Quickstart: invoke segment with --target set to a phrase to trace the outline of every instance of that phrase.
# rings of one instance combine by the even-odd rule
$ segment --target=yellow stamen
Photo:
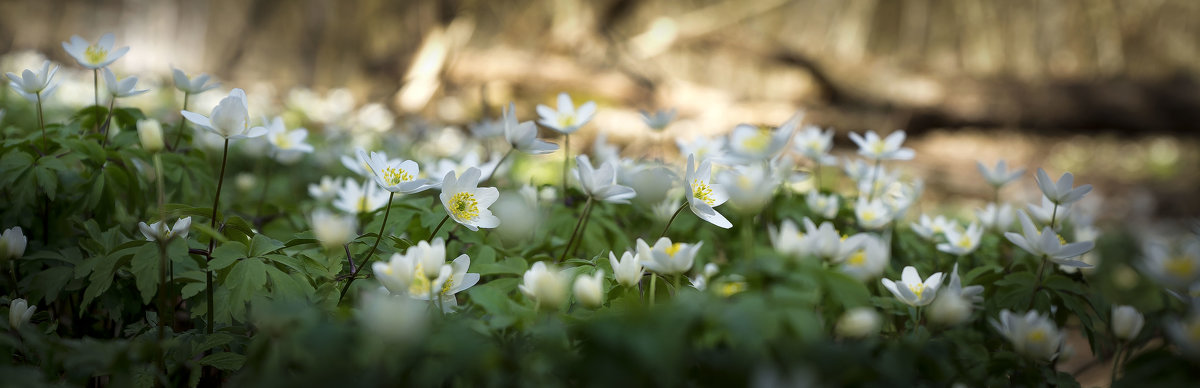
[[[913,285],[908,285],[909,288],[917,298],[917,299],[921,299],[922,295],[926,288],[924,284],[917,284]]]
[[[453,195],[450,199],[448,209],[456,219],[467,220],[476,218],[479,214],[478,203],[475,197],[472,193],[464,192],[460,192]]]
[[[767,149],[771,142],[771,132],[770,128],[764,127],[760,127],[757,134],[751,137],[744,139],[742,143],[743,147],[749,150],[762,152]]]
[[[274,139],[276,146],[281,149],[291,149],[292,145],[288,136],[286,132],[280,132],[275,135]]]
[[[747,287],[746,283],[742,282],[730,282],[721,285],[719,292],[721,295],[726,297],[745,291]]]
[[[964,235],[959,240],[957,245],[961,248],[966,249],[970,248],[973,244],[972,245],[972,241],[969,236]]]
[[[672,257],[682,248],[682,244],[680,243],[673,243],[673,244],[665,249],[665,253]]]
[[[1195,263],[1191,258],[1181,255],[1166,260],[1164,267],[1168,273],[1180,278],[1189,278],[1196,272]]]
[[[859,250],[847,259],[848,264],[855,267],[861,267],[865,262],[865,250]]]
[[[1044,329],[1039,328],[1032,331],[1028,334],[1027,338],[1029,342],[1037,343],[1041,343],[1047,341],[1048,335]]]
[[[91,64],[98,64],[102,62],[107,56],[107,51],[95,45],[91,45],[85,50],[84,55],[86,60]]]
[[[716,202],[712,197],[712,190],[708,183],[699,179],[695,179],[692,184],[693,188],[693,197],[702,201],[711,206]]]
[[[395,185],[412,180],[413,178],[411,174],[401,168],[395,167],[387,167],[382,170],[384,179],[389,185]]]

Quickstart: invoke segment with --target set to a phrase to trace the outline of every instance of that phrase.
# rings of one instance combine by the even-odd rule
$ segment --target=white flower
[[[456,221],[474,232],[480,228],[494,228],[500,224],[499,219],[487,208],[499,198],[498,189],[491,187],[476,188],[480,174],[480,170],[476,168],[470,168],[456,179],[454,171],[448,172],[443,180],[442,189],[439,197],[447,212]]]
[[[27,245],[27,239],[20,226],[15,226],[4,230],[0,237],[0,262],[6,261],[10,259],[16,259],[22,257]]]
[[[502,121],[503,125],[502,127],[505,138],[510,145],[515,149],[519,151],[531,154],[546,154],[556,151],[559,147],[555,144],[543,141],[537,138],[537,127],[532,121],[518,122],[515,116],[515,104],[510,103],[509,107],[503,111]]]
[[[771,172],[761,164],[756,163],[736,167],[732,170],[725,170],[716,176],[716,180],[725,190],[730,204],[742,214],[751,215],[759,213],[772,199],[779,182]]]
[[[766,126],[757,126],[746,124],[738,124],[730,134],[728,145],[731,155],[743,161],[759,161],[771,158],[778,154],[783,149],[804,116],[802,112],[798,112],[778,128],[773,128]]]
[[[500,224],[496,229],[500,236],[507,241],[523,241],[529,238],[537,232],[537,228],[541,221],[542,213],[539,209],[536,189],[531,186],[526,185],[517,192],[509,191],[501,193],[500,197],[492,207],[494,213],[500,220]]]
[[[267,131],[263,126],[251,127],[248,110],[248,103],[245,92],[241,89],[233,89],[228,96],[222,99],[213,109],[210,116],[206,117],[200,114],[185,110],[180,113],[198,127],[205,129],[226,139],[235,139],[252,138],[264,135]]]
[[[1141,271],[1168,289],[1185,289],[1200,280],[1200,240],[1193,240],[1178,247],[1172,247],[1160,241],[1150,241],[1144,244],[1142,260],[1136,265]]]
[[[340,247],[353,239],[358,224],[356,216],[352,214],[348,215],[340,215],[321,208],[319,208],[313,211],[310,223],[314,237],[327,249],[332,249]]]
[[[864,196],[860,195],[855,205],[855,214],[859,224],[861,227],[872,230],[878,230],[882,228],[892,221],[894,215],[891,209],[879,198],[869,200]]]
[[[638,260],[644,267],[648,271],[663,275],[684,273],[690,270],[694,262],[695,257],[703,243],[688,244],[682,243],[672,243],[670,239],[664,237],[657,240],[653,247],[649,246],[645,241],[639,238],[636,242]]]
[[[1019,178],[1026,170],[1022,168],[1009,171],[1004,160],[999,160],[996,164],[994,169],[990,169],[980,161],[977,161],[977,168],[989,184],[998,189],[1003,186]]]
[[[30,306],[26,300],[22,298],[17,298],[10,301],[9,319],[10,327],[14,329],[19,329],[24,323],[28,322],[37,309],[37,305]]]
[[[825,219],[834,219],[840,209],[839,198],[836,194],[831,193],[827,195],[823,195],[817,190],[810,190],[806,195],[805,202],[811,212]]]
[[[809,240],[805,234],[801,232],[797,225],[789,219],[784,219],[778,229],[772,226],[768,226],[768,235],[774,249],[780,253],[794,259],[799,259],[811,254]]]
[[[1046,197],[1052,202],[1059,205],[1069,204],[1077,201],[1092,190],[1092,186],[1089,184],[1073,188],[1073,175],[1068,172],[1063,174],[1059,179],[1057,183],[1051,179],[1043,169],[1039,168],[1036,177],[1036,181],[1039,187]]]
[[[143,149],[151,153],[160,151],[165,147],[161,125],[157,120],[151,119],[145,119],[136,121],[136,126],[139,139]]]
[[[63,49],[78,62],[82,66],[89,69],[98,69],[107,66],[125,54],[129,49],[129,47],[122,47],[114,50],[115,36],[111,33],[105,33],[94,45],[77,35],[73,35],[68,42],[62,42]]]
[[[1010,341],[1017,353],[1042,361],[1050,361],[1056,359],[1063,347],[1063,335],[1048,316],[1040,314],[1036,311],[1030,311],[1023,316],[1015,314],[1005,308],[1000,312],[999,321],[992,320],[993,327]]]
[[[890,279],[882,279],[881,282],[896,298],[911,306],[918,307],[928,305],[935,299],[938,289],[941,285],[943,274],[939,272],[932,275],[927,278],[922,282],[917,270],[911,266],[906,266],[902,272],[901,281],[894,281]]]
[[[338,177],[322,176],[319,183],[311,184],[308,187],[309,194],[316,200],[320,202],[329,202],[337,196],[339,187],[342,186],[342,181],[344,178]]]
[[[931,219],[928,215],[922,214],[919,219],[919,222],[910,224],[913,231],[923,238],[929,241],[933,241],[948,230],[957,226],[952,222],[948,221],[944,216],[939,215]]]
[[[857,234],[853,236],[844,237],[837,231],[832,223],[827,221],[822,223],[819,227],[809,218],[804,218],[803,222],[806,230],[806,237],[802,243],[806,245],[802,250],[823,260],[837,263],[844,260],[860,248],[867,238],[868,234]]]
[[[643,275],[644,270],[637,255],[629,251],[625,251],[622,255],[619,261],[614,253],[610,251],[610,263],[615,280],[620,284],[627,287],[636,287]]]
[[[981,241],[983,230],[982,225],[972,222],[964,232],[955,227],[946,229],[944,233],[948,242],[937,244],[937,250],[955,255],[966,255],[971,253],[977,249]]]
[[[961,297],[965,300],[973,304],[978,304],[983,302],[983,296],[984,288],[980,285],[976,285],[964,287],[962,285],[961,279],[958,274],[958,264],[956,263],[953,268],[949,282],[945,290],[948,292],[953,293]]]
[[[912,149],[906,148],[902,148],[901,145],[905,139],[905,131],[899,130],[888,135],[886,139],[882,139],[873,131],[868,131],[865,138],[857,133],[850,133],[850,137],[859,147],[859,154],[873,160],[910,160],[914,158],[915,153]]]
[[[666,128],[675,117],[677,112],[675,108],[667,110],[659,110],[654,112],[640,111],[643,122],[650,128],[657,131],[661,131]]]
[[[1113,332],[1117,338],[1126,341],[1132,341],[1141,331],[1145,322],[1143,315],[1132,306],[1122,305],[1114,305],[1112,308],[1112,328]]]
[[[596,108],[596,104],[590,101],[583,104],[576,110],[571,98],[566,92],[558,94],[557,103],[558,107],[557,111],[545,105],[538,105],[536,109],[541,119],[539,123],[554,130],[564,134],[570,134],[575,132],[581,127],[589,122],[595,114]]]
[[[1047,225],[1054,227],[1061,226],[1063,220],[1067,219],[1070,213],[1071,205],[1055,205],[1049,198],[1042,196],[1041,206],[1036,206],[1031,203],[1027,204],[1026,208],[1032,219],[1043,225]],[[1055,225],[1050,225],[1053,220]]]
[[[660,223],[667,223],[669,220],[681,206],[680,202],[677,198],[669,197],[652,206],[651,210],[653,218]]]
[[[882,275],[890,260],[887,246],[878,238],[867,234],[855,235],[863,236],[861,243],[855,244],[861,248],[853,250],[841,260],[840,271],[860,281],[866,282]]]
[[[51,84],[54,76],[59,68],[56,64],[51,68],[52,63],[47,59],[43,64],[41,71],[37,72],[27,69],[19,75],[10,72],[5,75],[11,80],[10,85],[11,89],[17,92],[31,102],[36,102],[40,94],[40,98],[44,100],[52,95],[58,87],[57,83]]]
[[[266,137],[275,152],[275,158],[282,163],[289,164],[296,162],[304,153],[311,153],[314,149],[312,145],[306,143],[308,132],[305,128],[299,128],[292,130],[287,129],[283,121],[282,117],[277,116],[268,123],[264,117],[264,125],[267,129]]]
[[[428,306],[407,297],[394,297],[386,293],[378,293],[372,292],[364,294],[363,305],[358,317],[369,334],[370,340],[379,339],[389,343],[402,343],[412,340],[419,339],[426,330],[428,325]]]
[[[626,159],[622,161],[622,166],[630,165],[636,166],[628,169],[621,169],[618,173],[618,182],[634,189],[637,194],[633,201],[641,205],[652,206],[661,203],[668,198],[672,188],[679,182],[678,175],[660,164],[636,165]],[[677,209],[677,205],[669,211]],[[673,200],[672,203],[678,202]]]
[[[148,225],[144,222],[138,222],[139,229],[147,241],[158,241],[165,242],[177,237],[185,239],[187,238],[191,223],[191,217],[185,217],[177,220],[172,227],[168,228],[162,220]]]
[[[488,119],[484,118],[477,122],[469,125],[468,129],[475,138],[480,139],[489,139],[487,138],[502,136],[506,134],[506,129],[503,118],[493,119]]]
[[[868,180],[875,174],[877,174],[876,170],[873,165],[861,159],[855,159],[845,158],[842,167],[844,174],[857,184],[864,180]]]
[[[711,183],[711,162],[707,160],[702,161],[697,169],[695,165],[694,155],[688,155],[687,168],[684,180],[686,199],[692,212],[702,219],[719,227],[728,229],[733,225],[722,215],[713,208],[720,205],[729,198],[721,185]]]
[[[372,272],[374,276],[391,294],[398,295],[408,295],[410,289],[416,276],[425,276],[423,271],[418,268],[416,255],[406,254],[394,253],[387,262],[376,262],[372,264]],[[440,272],[440,265],[434,269]]]
[[[1040,233],[1028,215],[1023,212],[1018,212],[1022,227],[1022,234],[1010,232],[1005,233],[1005,237],[1014,244],[1035,256],[1045,256],[1057,264],[1078,267],[1091,267],[1091,265],[1070,258],[1079,256],[1093,249],[1094,243],[1090,241],[1067,243],[1048,226],[1044,227]]]
[[[337,198],[333,202],[334,207],[348,214],[371,213],[385,206],[388,201],[388,192],[383,190],[377,185],[370,184],[365,182],[361,185],[353,179],[345,179],[343,185],[337,194]]]
[[[583,191],[596,200],[613,203],[628,204],[630,199],[635,197],[636,193],[632,188],[617,184],[617,173],[616,168],[612,161],[604,162],[598,169],[594,169],[587,155],[580,155],[576,157],[577,163],[574,174]]]
[[[120,98],[134,96],[146,93],[149,89],[141,90],[133,90],[137,82],[137,77],[129,77],[119,80],[109,68],[104,68],[102,72],[104,78],[106,87],[110,95],[114,98]]]
[[[581,275],[577,277],[574,282],[573,289],[576,300],[586,307],[593,308],[599,307],[603,305],[603,292],[602,283],[604,275],[604,270],[598,270],[591,275]]]
[[[429,176],[434,177],[442,177],[447,173],[452,171],[458,174],[465,172],[468,168],[475,167],[482,171],[478,183],[483,183],[486,179],[494,174],[501,174],[497,169],[501,160],[499,155],[493,154],[489,161],[483,162],[479,153],[474,150],[470,150],[463,155],[460,159],[448,158],[440,159],[433,163],[427,164],[427,166],[432,166],[428,172]],[[435,186],[440,185],[439,181],[430,183]]]
[[[837,163],[837,159],[830,154],[833,145],[832,140],[834,134],[833,129],[828,129],[823,131],[818,127],[810,125],[804,127],[796,136],[793,143],[795,150],[802,155],[821,165],[832,165]]]
[[[1010,204],[1003,204],[999,206],[995,203],[990,203],[983,209],[977,209],[976,214],[979,221],[986,229],[1003,233],[1009,231],[1014,221],[1014,213]]]
[[[592,153],[596,158],[598,162],[609,162],[620,163],[621,159],[619,146],[607,143],[607,134],[601,131],[596,136],[592,145]]]
[[[676,143],[679,149],[681,155],[687,154],[693,155],[699,160],[721,161],[725,159],[725,138],[721,137],[713,138],[702,137],[694,138],[691,142],[685,142],[677,138]]]
[[[1075,241],[1090,241],[1095,242],[1100,236],[1100,229],[1090,225],[1075,224],[1073,229]],[[1098,264],[1101,256],[1095,251],[1091,251],[1080,256],[1078,260],[1094,266]],[[1060,266],[1059,269],[1067,273],[1073,273],[1076,271],[1081,271],[1086,275],[1090,275],[1094,273],[1095,267],[1081,269],[1067,266]]]
[[[960,296],[943,288],[930,307],[928,317],[931,322],[948,326],[954,326],[966,322],[970,317],[972,310],[970,303]]]
[[[567,297],[567,282],[566,275],[540,261],[533,264],[531,268],[524,273],[522,282],[518,287],[524,294],[540,306],[554,308],[560,307]]]
[[[390,159],[382,152],[371,152],[369,158],[365,150],[359,148],[356,152],[359,161],[368,167],[368,171],[373,179],[382,188],[393,193],[410,194],[417,193],[433,187],[427,179],[418,178],[420,173],[418,164],[412,160]],[[473,185],[477,180],[477,175],[472,182]]]
[[[836,332],[840,337],[855,338],[862,338],[872,336],[878,333],[882,322],[880,316],[873,308],[867,307],[858,307],[847,310],[839,319],[836,326]]]
[[[188,94],[199,94],[205,91],[213,89],[221,85],[215,82],[208,85],[210,77],[208,74],[201,74],[189,79],[185,73],[181,69],[172,68],[173,80],[177,89]]]
[[[478,283],[480,276],[475,273],[466,273],[470,265],[470,258],[464,254],[459,256],[450,264],[444,264],[445,260],[443,244],[441,264],[431,268],[425,267],[426,262],[433,262],[429,258],[437,253],[436,249],[419,248],[415,251],[411,248],[405,255],[394,254],[388,264],[378,262],[373,265],[372,270],[388,290],[395,294],[406,294],[413,299],[428,300],[441,304],[443,312],[451,312],[458,306],[455,294],[473,286]],[[440,239],[434,241],[434,245],[441,243]]]
[[[1163,327],[1167,335],[1182,353],[1194,357],[1200,356],[1200,314],[1195,311],[1191,311],[1185,319],[1180,319],[1172,317],[1164,320]]]

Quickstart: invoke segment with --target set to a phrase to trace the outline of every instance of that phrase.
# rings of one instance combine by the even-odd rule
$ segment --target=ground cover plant
[[[1110,367],[1113,384],[1185,385],[1196,381],[1195,362],[1200,352],[1200,225],[1141,242],[1122,230],[1100,230],[1086,208],[1074,206],[1093,190],[1069,173],[980,161],[981,182],[994,188],[993,202],[972,212],[920,212],[921,180],[905,173],[904,162],[918,156],[904,145],[905,131],[849,133],[858,153],[841,159],[831,153],[835,131],[805,125],[802,111],[783,123],[739,125],[724,137],[663,140],[652,154],[631,155],[599,138],[587,149],[568,145],[603,106],[559,93],[551,106],[521,107],[514,103],[468,129],[392,131],[394,117],[377,105],[331,115],[319,104],[270,112],[256,111],[244,89],[221,90],[209,77],[174,70],[173,84],[183,103],[153,113],[120,105],[124,98],[147,92],[135,78],[107,68],[128,50],[108,34],[94,41],[74,36],[62,46],[78,62],[10,70],[0,117],[0,262],[5,273],[0,302],[9,309],[0,344],[10,355],[0,363],[4,384],[81,386],[314,385],[612,386],[617,384],[730,386],[823,385],[912,386],[1079,385],[1058,363],[1070,357],[1093,357],[1092,366]],[[46,111],[61,82],[59,69],[77,66],[90,74],[94,103],[75,111]],[[1036,203],[1006,202],[1004,186],[1019,179],[1034,180],[1044,196]],[[664,130],[676,112],[643,112],[647,132]],[[464,152],[439,156],[439,136],[456,136]],[[1148,279],[1131,288],[1120,285],[1129,276]]]

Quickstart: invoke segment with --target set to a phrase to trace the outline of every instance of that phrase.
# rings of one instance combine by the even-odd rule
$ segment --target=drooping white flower
[[[191,216],[178,219],[169,229],[163,221],[159,221],[149,225],[144,222],[138,222],[139,229],[147,241],[154,241],[167,242],[177,237],[186,239],[191,226]]]
[[[1064,337],[1054,323],[1047,315],[1039,314],[1036,310],[1032,310],[1021,316],[1005,309],[1000,312],[999,320],[992,320],[993,327],[1008,339],[1013,346],[1017,353],[1041,361],[1051,361],[1058,357],[1064,343]]]
[[[891,209],[885,204],[881,198],[876,198],[869,201],[865,195],[860,195],[855,205],[855,214],[859,224],[861,227],[872,230],[878,230],[882,228],[892,221],[894,215]]]
[[[955,255],[966,255],[971,253],[978,248],[982,238],[983,230],[982,225],[972,222],[966,230],[961,230],[957,227],[945,229],[945,235],[948,242],[937,244],[937,250]]]
[[[747,215],[758,214],[772,199],[776,189],[779,185],[779,180],[766,168],[762,164],[754,163],[755,164],[737,166],[731,170],[725,170],[717,175],[716,181],[725,191],[728,197],[728,201],[740,214]]]
[[[596,104],[591,101],[586,102],[577,109],[574,105],[570,96],[565,92],[559,94],[557,98],[557,110],[544,105],[538,105],[536,109],[541,119],[539,123],[556,131],[565,134],[572,134],[592,119],[596,111]]]
[[[771,158],[781,152],[805,115],[799,111],[778,128],[772,128],[768,126],[758,126],[747,124],[738,124],[729,135],[728,146],[731,156],[745,162],[759,161]]]
[[[1077,260],[1070,260],[1070,258],[1079,256],[1089,251],[1094,247],[1094,243],[1090,241],[1067,243],[1049,226],[1044,227],[1040,232],[1026,213],[1022,211],[1018,213],[1022,228],[1022,234],[1010,232],[1005,233],[1005,237],[1014,244],[1035,256],[1044,256],[1057,264],[1078,267],[1092,267],[1088,264]]]
[[[567,276],[556,269],[545,264],[545,262],[540,261],[533,264],[531,268],[524,273],[519,289],[528,297],[540,306],[552,308],[560,307],[567,298]]]
[[[122,47],[114,50],[115,36],[111,33],[105,33],[94,45],[78,35],[73,35],[68,42],[62,42],[63,49],[78,62],[82,66],[88,69],[97,69],[105,67],[121,57],[128,52],[129,47]]]
[[[31,102],[36,102],[39,97],[44,100],[50,97],[58,87],[57,83],[52,84],[53,78],[59,68],[56,64],[52,67],[51,61],[47,60],[43,63],[42,69],[37,73],[29,69],[25,70],[19,75],[10,72],[6,74],[10,81],[10,87]]]
[[[661,131],[666,128],[675,117],[677,112],[675,108],[672,108],[668,110],[659,110],[652,113],[642,110],[640,113],[643,121],[651,130]]]
[[[860,281],[866,282],[882,275],[890,260],[888,248],[881,239],[868,234],[860,234],[862,240],[855,251],[852,245],[846,244],[851,247],[851,251],[841,260],[840,271]]]
[[[332,200],[336,197],[341,186],[344,178],[340,177],[322,176],[318,183],[308,185],[308,191],[311,197],[315,200],[324,203]]]
[[[635,197],[636,193],[632,188],[617,184],[617,173],[616,168],[612,161],[603,162],[598,169],[593,167],[587,155],[577,155],[576,160],[576,167],[573,171],[576,179],[579,183],[582,190],[595,200],[613,203],[628,204],[630,199]]]
[[[793,146],[797,152],[818,164],[823,165],[832,165],[837,163],[837,158],[829,154],[833,146],[832,139],[834,134],[833,129],[827,129],[823,131],[818,127],[810,125],[804,127],[796,136],[793,143]]]
[[[997,206],[997,203],[990,203],[983,209],[977,209],[976,214],[979,221],[986,229],[1002,233],[1010,230],[1014,220],[1014,213],[1012,207],[1008,203]]]
[[[603,305],[603,286],[604,270],[598,270],[591,275],[578,275],[574,281],[573,289],[576,300],[586,307],[593,308],[599,307]]]
[[[949,229],[955,227],[955,223],[948,221],[944,216],[939,215],[931,219],[928,215],[922,214],[917,222],[910,224],[912,230],[927,241],[934,241]]]
[[[821,194],[818,190],[811,190],[806,195],[805,202],[811,212],[825,219],[834,219],[840,209],[839,198],[836,194],[832,193],[825,195]]]
[[[857,133],[850,133],[851,140],[859,146],[859,154],[873,160],[910,160],[914,158],[915,153],[912,149],[901,147],[906,135],[904,130],[898,130],[888,135],[885,140],[873,131],[868,131],[865,138]]]
[[[247,96],[243,90],[235,88],[213,108],[211,114],[207,117],[200,114],[185,110],[181,111],[182,115],[198,127],[209,131],[227,139],[234,139],[253,138],[267,134],[266,128],[260,126],[250,127]]]
[[[916,269],[911,266],[906,266],[902,272],[902,277],[900,281],[894,281],[890,279],[882,279],[881,282],[897,299],[911,306],[918,307],[927,305],[933,302],[936,296],[938,289],[941,285],[943,274],[940,272],[934,274],[922,281]]]
[[[433,187],[427,179],[419,178],[420,170],[416,162],[410,160],[394,159],[389,159],[384,152],[371,152],[369,156],[364,149],[359,148],[356,152],[359,161],[368,167],[368,171],[373,179],[381,188],[394,193],[409,194],[417,193]]]
[[[983,302],[983,295],[984,289],[982,285],[976,285],[964,287],[963,288],[961,279],[958,274],[958,264],[956,263],[953,268],[949,282],[945,291],[958,295],[968,302],[975,304],[979,304]]]
[[[456,177],[453,171],[447,173],[443,180],[442,189],[439,197],[447,212],[455,221],[473,231],[483,228],[496,228],[500,222],[488,208],[499,198],[498,190],[493,187],[476,187],[481,173],[478,168],[470,168],[460,176]]]
[[[22,298],[17,298],[10,301],[9,321],[11,329],[19,329],[23,324],[28,322],[37,309],[37,305],[30,306],[26,300]]]
[[[1025,172],[1024,168],[1017,169],[1010,171],[1007,167],[1006,161],[1000,159],[996,164],[994,169],[990,169],[980,161],[977,161],[977,168],[989,184],[997,189],[1017,179]]]
[[[639,256],[631,251],[624,251],[619,261],[614,253],[610,251],[610,263],[615,280],[620,284],[627,287],[636,287],[643,275],[644,271],[643,267],[640,263]]]
[[[358,224],[357,217],[352,213],[348,215],[340,215],[321,208],[319,208],[313,211],[311,218],[310,223],[314,237],[327,249],[333,249],[338,248],[352,240],[355,236],[355,232]]]
[[[137,82],[137,77],[127,77],[123,79],[118,79],[114,73],[108,68],[103,68],[102,73],[105,80],[105,84],[110,96],[114,98],[120,98],[134,96],[146,93],[149,89],[139,90],[134,90]]]
[[[377,185],[365,182],[361,185],[353,179],[345,179],[341,188],[337,193],[337,197],[333,203],[334,207],[348,214],[372,213],[385,206],[388,201],[389,196],[388,192],[382,189]]]
[[[208,83],[211,77],[207,74],[200,74],[190,79],[182,70],[176,68],[172,68],[173,80],[177,89],[188,94],[199,94],[217,87],[221,84],[216,82]]]
[[[1073,187],[1074,179],[1073,174],[1067,172],[1062,175],[1057,182],[1053,181],[1043,169],[1039,168],[1036,177],[1036,181],[1043,194],[1052,202],[1059,205],[1069,204],[1077,201],[1092,190],[1092,186],[1087,184],[1077,187]]]
[[[558,145],[537,139],[537,127],[532,121],[518,122],[515,113],[515,104],[510,103],[509,107],[503,111],[502,122],[502,127],[505,138],[510,145],[516,150],[530,154],[546,154],[558,150]]]
[[[1137,309],[1132,306],[1122,305],[1114,305],[1112,308],[1112,329],[1115,336],[1120,340],[1129,341],[1133,340],[1141,331],[1145,322],[1143,316]]]
[[[136,126],[139,139],[143,149],[152,153],[160,151],[165,147],[161,125],[156,119],[144,119],[136,121]]]
[[[697,169],[694,155],[688,155],[687,168],[684,180],[686,199],[692,212],[702,219],[719,227],[728,229],[733,225],[713,208],[724,203],[728,197],[722,185],[711,183],[711,162],[707,160],[702,161]]]
[[[636,241],[638,262],[648,271],[663,275],[685,273],[690,270],[693,265],[695,257],[703,243],[699,242],[694,244],[672,243],[670,239],[664,237],[657,240],[652,247],[640,238]]]
[[[853,338],[862,338],[872,336],[878,334],[882,321],[879,315],[874,308],[866,307],[858,307],[847,310],[839,319],[836,326],[836,332],[840,337]]]
[[[12,259],[16,259],[22,257],[25,251],[27,244],[27,238],[23,233],[22,229],[18,225],[4,230],[0,237],[0,263]]]

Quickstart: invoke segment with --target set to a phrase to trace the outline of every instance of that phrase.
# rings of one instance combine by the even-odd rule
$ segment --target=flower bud
[[[4,230],[0,238],[0,263],[9,259],[14,259],[22,257],[26,247],[27,239],[23,234],[22,229],[18,226]]]
[[[257,182],[256,178],[253,174],[247,173],[239,173],[235,178],[235,185],[239,191],[249,191],[254,188]]]
[[[136,124],[137,130],[142,147],[148,152],[152,153],[161,151],[164,147],[163,133],[161,125],[157,120],[151,119],[145,119],[143,120],[138,120]]]
[[[357,226],[357,219],[353,216],[342,215],[333,213],[323,209],[317,209],[312,214],[311,224],[313,229],[313,233],[317,240],[327,249],[339,248],[348,242],[354,237]]]
[[[28,322],[36,310],[37,306],[29,306],[26,300],[21,298],[11,300],[10,304],[9,319],[10,326],[14,329],[18,329],[26,322]]]
[[[1144,316],[1132,306],[1122,305],[1112,307],[1112,325],[1113,331],[1117,338],[1123,340],[1128,341],[1134,339],[1140,332],[1144,324]]]
[[[879,331],[881,320],[878,314],[873,308],[865,307],[861,307],[847,310],[839,320],[836,327],[836,331],[839,336],[853,338],[861,338],[875,335]]]
[[[959,294],[948,289],[943,289],[932,303],[929,310],[928,317],[931,322],[947,326],[953,326],[965,322],[970,318],[972,310],[971,304]]]
[[[558,270],[548,266],[543,262],[537,262],[524,274],[522,283],[518,287],[525,295],[536,302],[539,306],[553,308],[561,306],[567,295],[567,279]]]
[[[577,301],[587,307],[594,308],[602,306],[603,302],[603,293],[602,282],[604,275],[604,270],[598,270],[592,275],[581,275],[576,278],[573,288],[575,296]]]

